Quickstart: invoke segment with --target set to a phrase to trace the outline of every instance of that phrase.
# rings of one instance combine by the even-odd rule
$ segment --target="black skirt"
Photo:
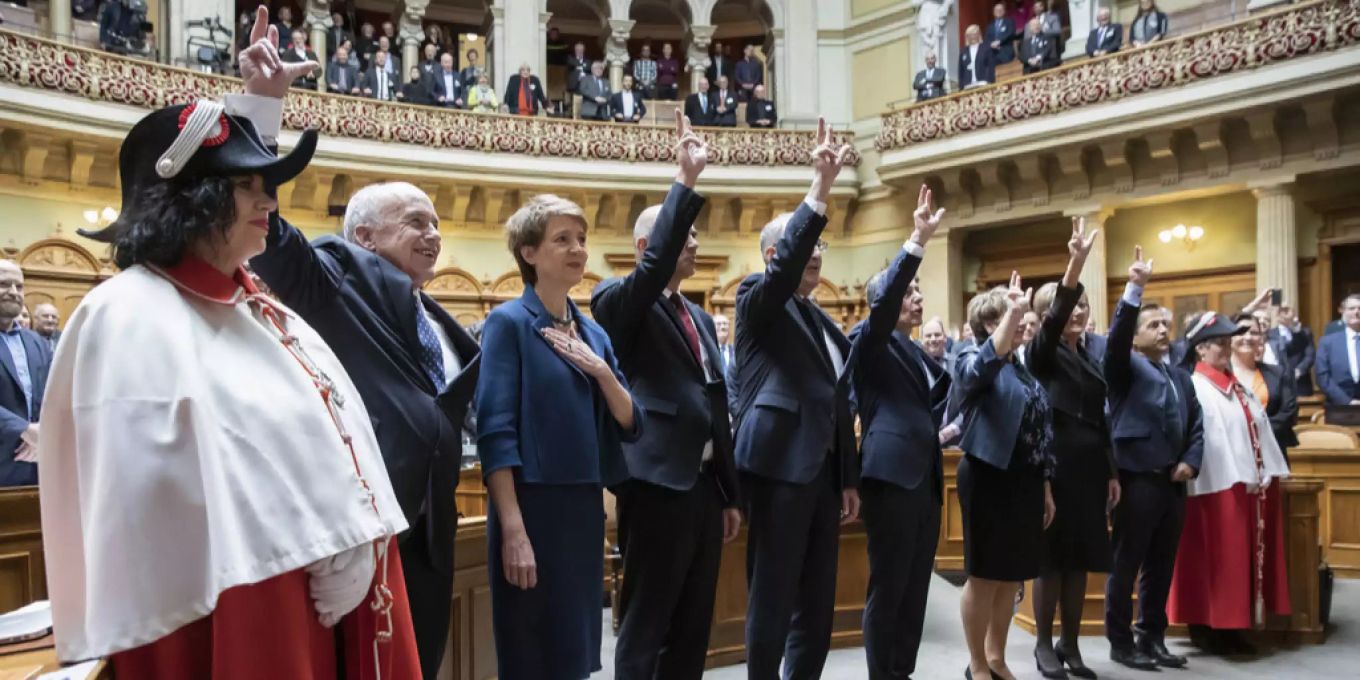
[[[1043,542],[1044,480],[1041,468],[1025,460],[1017,450],[1007,469],[1001,469],[966,454],[959,463],[957,481],[964,535],[965,570],[968,575],[993,580],[1018,582],[1038,577],[1042,565]]]
[[[1111,549],[1106,512],[1110,466],[1106,449],[1109,444],[1102,428],[1055,410],[1054,415],[1054,448],[1057,460],[1051,485],[1056,511],[1055,519],[1045,533],[1044,571],[1066,571],[1109,572],[1111,564]]]

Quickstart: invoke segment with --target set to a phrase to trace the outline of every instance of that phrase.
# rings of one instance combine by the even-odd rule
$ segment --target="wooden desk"
[[[0,488],[0,612],[11,611],[35,601],[47,598],[38,495],[38,486]]]
[[[1360,451],[1294,449],[1289,452],[1292,474],[1296,479],[1313,480],[1321,482],[1319,516],[1322,557],[1334,570],[1338,577],[1360,578]]]
[[[62,665],[58,663],[55,652],[53,639],[50,635],[45,638],[28,643],[22,643],[0,647],[0,680],[8,680],[12,677],[16,680],[36,677],[37,673],[46,673],[59,670]],[[94,680],[110,680],[113,676],[110,665],[102,659],[88,677]]]

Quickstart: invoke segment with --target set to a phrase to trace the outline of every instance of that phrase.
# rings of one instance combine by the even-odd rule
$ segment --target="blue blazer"
[[[43,394],[52,357],[47,341],[30,330],[21,328],[17,331],[26,352],[32,392],[32,409],[31,413],[17,373],[17,367],[7,346],[0,346],[0,487],[38,484],[37,463],[15,462],[14,455],[29,424],[39,420]]]
[[[617,484],[629,476],[620,444],[639,440],[643,415],[634,401],[634,429],[625,433],[611,414],[594,380],[559,355],[540,332],[552,326],[552,319],[531,285],[517,299],[500,305],[487,317],[483,332],[482,368],[476,391],[479,455],[484,476],[502,468],[517,467],[522,482],[544,484]],[[627,381],[619,369],[610,338],[598,324],[580,314],[574,303],[568,301],[569,311],[583,340],[609,365],[625,388]]]
[[[739,285],[736,303],[736,380],[737,386],[736,461],[739,469],[772,479],[804,485],[816,479],[828,456],[837,456],[836,471],[839,488],[856,488],[858,475],[848,381],[835,374],[817,346],[825,341],[810,330],[793,300],[806,266],[828,221],[803,202],[790,220],[765,271],[750,276]],[[850,364],[850,343],[834,322],[818,309],[814,319]]]
[[[1015,59],[1015,49],[1014,42],[1019,39],[1013,18],[1006,16],[998,20],[994,18],[988,23],[985,30],[984,45],[990,47],[992,42],[999,42],[1000,46],[994,50],[995,64],[1007,64]]]
[[[937,400],[932,390],[928,363],[934,363],[914,341],[895,330],[905,294],[922,260],[903,249],[889,266],[881,294],[871,303],[868,318],[857,325],[850,334],[854,363],[848,367],[853,398],[859,413],[863,434],[860,451],[861,476],[888,482],[909,490],[917,488],[928,478],[937,493],[937,498],[942,498],[942,456],[933,406]],[[941,380],[947,384],[951,379],[941,371]]]
[[[1360,398],[1360,386],[1351,378],[1347,341],[1347,334],[1343,325],[1340,331],[1324,335],[1316,351],[1314,368],[1319,388],[1324,392],[1328,404],[1349,404],[1351,400]]]
[[[1001,357],[996,352],[993,339],[989,337],[980,345],[970,345],[962,349],[957,357],[954,398],[963,416],[963,432],[960,447],[968,454],[1000,469],[1008,468],[1015,448],[1027,395],[1016,368],[1007,357]]]
[[[977,57],[976,74],[980,82],[995,83],[996,79],[995,71],[996,59],[994,52],[986,42],[978,46]],[[960,88],[965,88],[973,83],[973,71],[970,67],[971,61],[969,46],[965,45],[960,47],[958,76]]]
[[[1145,357],[1132,351],[1132,341],[1136,330],[1139,307],[1120,300],[1110,330],[1103,370],[1108,388],[1107,394],[1110,426],[1116,464],[1122,470],[1134,472],[1161,471],[1182,462],[1199,471],[1203,455],[1202,415],[1190,374],[1175,364],[1167,367],[1168,373],[1175,382],[1183,431],[1180,450],[1174,449],[1164,428],[1163,404],[1169,387],[1161,371]]]

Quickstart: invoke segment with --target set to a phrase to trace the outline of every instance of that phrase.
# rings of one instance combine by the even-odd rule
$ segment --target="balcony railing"
[[[1171,88],[1360,43],[1360,0],[1315,0],[1197,33],[1177,37],[1001,83],[965,91],[885,113],[875,146],[883,152],[951,137],[973,130],[987,129],[1157,90]]]
[[[318,129],[325,136],[414,144],[434,148],[582,160],[673,163],[674,130],[669,127],[479,113],[379,101],[293,89],[287,98],[282,122],[286,130]],[[240,79],[137,60],[0,29],[0,81],[114,103],[152,109],[241,91]],[[710,144],[710,163],[734,166],[800,166],[810,164],[810,152],[815,146],[815,131],[700,128],[700,133]],[[837,132],[840,143],[853,143],[853,132]],[[855,152],[849,162],[858,166],[861,157]]]

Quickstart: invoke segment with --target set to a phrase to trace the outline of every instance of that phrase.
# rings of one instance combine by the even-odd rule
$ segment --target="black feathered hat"
[[[269,150],[248,118],[226,114],[221,103],[209,100],[200,100],[191,104],[166,107],[145,116],[129,131],[120,148],[119,166],[122,189],[122,214],[127,214],[147,187],[179,177],[261,175],[267,187],[276,187],[296,177],[308,164],[315,150],[317,138],[315,130],[304,131],[297,144],[287,156],[278,156]],[[106,243],[112,243],[123,226],[119,219],[101,230],[77,230],[82,236]]]
[[[1207,341],[1225,337],[1231,337],[1247,332],[1247,327],[1239,325],[1226,316],[1212,311],[1207,311],[1194,318],[1190,328],[1186,333],[1187,349],[1181,364],[1188,368],[1193,367],[1198,360],[1194,347]]]

